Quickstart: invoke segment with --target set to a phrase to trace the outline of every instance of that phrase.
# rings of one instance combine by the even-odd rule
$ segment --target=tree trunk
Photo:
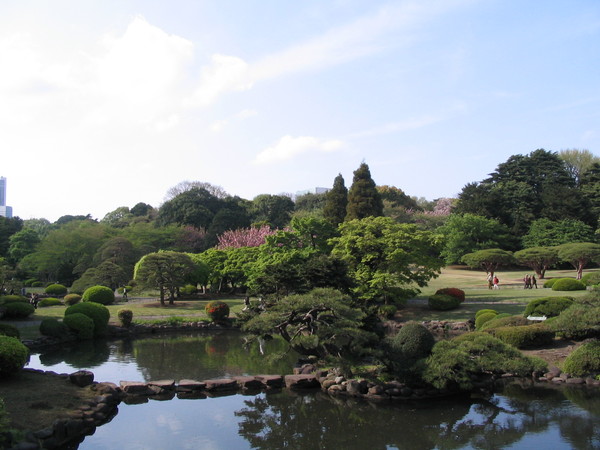
[[[165,305],[164,293],[164,289],[161,285],[160,290],[160,302],[162,307],[166,306]]]

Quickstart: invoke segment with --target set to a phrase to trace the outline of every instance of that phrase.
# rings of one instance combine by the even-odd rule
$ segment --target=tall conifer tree
[[[376,188],[376,185],[371,176],[369,168],[367,164],[363,162],[355,172],[352,185],[349,191],[346,220],[359,219],[371,216],[377,217],[383,215],[383,203],[380,195]]]
[[[341,174],[337,174],[339,175],[334,179],[333,188],[327,192],[323,212],[325,219],[336,226],[344,221],[346,214],[346,210],[348,202],[348,190],[345,186],[344,180]]]

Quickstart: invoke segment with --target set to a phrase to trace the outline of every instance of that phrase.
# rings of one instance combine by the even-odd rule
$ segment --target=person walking
[[[491,273],[490,273],[487,278],[488,284],[488,289],[490,289],[490,291],[493,287],[493,277]]]
[[[499,289],[499,280],[497,276],[494,276],[493,279],[493,288],[495,289]]]
[[[537,284],[537,280],[536,279],[535,274],[531,276],[531,281],[530,290],[534,285],[536,289],[538,288]]]

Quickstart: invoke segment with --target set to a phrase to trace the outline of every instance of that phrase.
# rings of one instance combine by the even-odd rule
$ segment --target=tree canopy
[[[354,173],[353,182],[348,193],[348,197],[347,212],[345,220],[362,219],[366,217],[373,216],[383,216],[383,203],[380,195],[372,178],[368,165],[364,161]]]

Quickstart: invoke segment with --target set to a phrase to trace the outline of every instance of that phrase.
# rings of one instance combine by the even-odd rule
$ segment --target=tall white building
[[[12,207],[6,205],[6,191],[7,181],[5,177],[0,177],[0,215],[8,218],[12,218]]]

